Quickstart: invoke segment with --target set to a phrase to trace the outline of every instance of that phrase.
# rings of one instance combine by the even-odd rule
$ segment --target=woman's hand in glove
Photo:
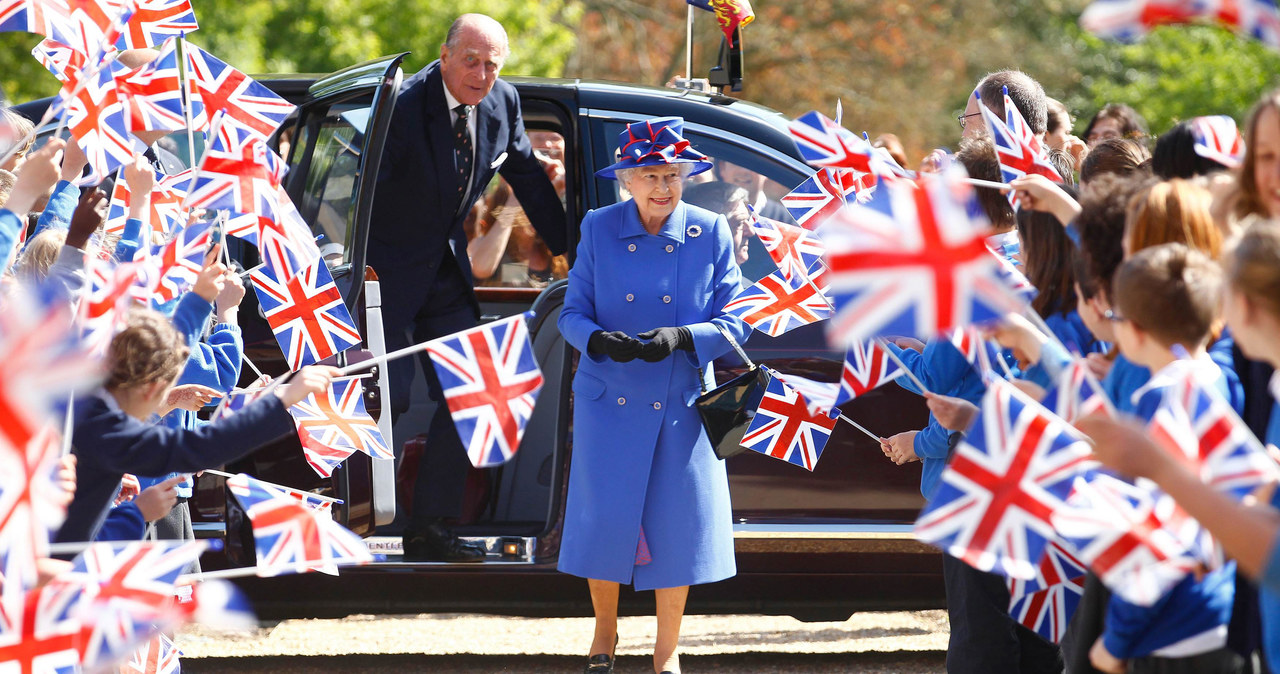
[[[645,344],[621,331],[606,332],[602,330],[597,330],[590,335],[588,343],[588,351],[593,354],[604,355],[617,362],[628,362],[640,355]]]
[[[694,344],[691,331],[685,327],[662,327],[647,331],[637,335],[638,339],[651,340],[644,344],[638,357],[647,362],[657,362],[669,356],[676,350],[694,351]]]

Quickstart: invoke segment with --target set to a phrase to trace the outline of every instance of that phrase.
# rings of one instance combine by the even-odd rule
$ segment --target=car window
[[[771,157],[732,140],[732,136],[715,137],[686,128],[685,137],[695,149],[709,156],[715,165],[712,169],[690,177],[686,183],[684,200],[725,215],[731,225],[744,284],[749,285],[778,269],[749,227],[749,217],[744,215],[739,203],[715,198],[705,199],[708,195],[733,194],[733,190],[726,185],[719,191],[714,186],[694,187],[715,182],[737,185],[748,191],[747,203],[759,214],[789,223],[793,222],[778,200],[807,177]],[[625,128],[625,122],[610,120],[604,123],[604,138],[615,139]],[[630,197],[615,181],[606,181],[611,184],[613,202]],[[610,193],[606,190],[601,193],[607,201]]]
[[[541,288],[555,280],[568,277],[568,261],[565,255],[553,256],[530,223],[511,187],[501,176],[495,176],[468,215],[465,224],[468,241],[468,250],[476,287]],[[566,194],[565,175],[565,139],[559,131],[530,128],[528,134],[536,156],[542,164],[563,202]]]
[[[314,136],[314,148],[304,165],[297,167],[306,172],[299,198],[295,199],[295,204],[317,238],[316,242],[328,263],[350,262],[352,232],[350,225],[355,205],[358,171],[371,104],[364,98],[335,104],[310,118],[299,133],[296,143],[290,143],[293,155],[299,155],[307,142]]]

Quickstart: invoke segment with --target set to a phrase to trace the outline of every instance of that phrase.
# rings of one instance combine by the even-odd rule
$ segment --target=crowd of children
[[[1117,418],[1090,415],[1076,424],[1095,444],[1096,458],[1120,476],[1152,480],[1221,541],[1229,561],[1178,581],[1152,606],[1138,606],[1110,593],[1092,573],[1059,648],[1009,618],[1009,592],[1002,578],[978,571],[953,557],[945,557],[944,572],[951,625],[948,672],[1060,671],[1077,672],[1231,672],[1280,670],[1280,516],[1270,492],[1239,503],[1206,485],[1187,465],[1157,444],[1145,429],[1175,376],[1191,376],[1223,397],[1257,435],[1273,445],[1280,441],[1280,420],[1273,420],[1280,379],[1270,373],[1280,362],[1280,91],[1263,97],[1243,129],[1245,151],[1238,163],[1197,150],[1193,122],[1181,122],[1152,143],[1140,118],[1127,106],[1107,106],[1089,125],[1087,149],[1059,128],[1051,156],[1062,183],[1035,174],[1015,179],[1004,192],[978,186],[980,204],[995,228],[988,246],[1019,266],[1038,291],[1029,317],[1015,314],[983,329],[1015,363],[1015,386],[1041,399],[1068,365],[1082,357],[1119,414]],[[898,463],[923,462],[922,494],[932,497],[949,458],[977,413],[986,387],[981,377],[947,335],[923,343],[899,339],[893,349],[924,386],[932,414],[927,428],[881,440],[884,454]],[[1033,129],[1053,109],[1038,83],[1021,73],[1007,71],[984,77],[979,92],[993,80],[1009,88],[1009,96]],[[992,143],[967,132],[956,158],[974,179],[1001,181]],[[1020,206],[1009,207],[1010,191]]]

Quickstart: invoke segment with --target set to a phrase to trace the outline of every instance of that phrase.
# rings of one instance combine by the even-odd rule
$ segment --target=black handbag
[[[741,442],[771,379],[767,371],[754,364],[748,371],[708,392],[704,393],[696,399],[695,404],[708,438],[717,457],[723,460],[747,450]]]

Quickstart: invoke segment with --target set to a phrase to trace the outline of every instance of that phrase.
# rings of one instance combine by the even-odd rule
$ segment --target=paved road
[[[178,635],[184,671],[287,674],[318,672],[433,672],[443,674],[481,672],[580,672],[586,660],[580,652],[591,637],[590,619],[531,619],[459,614],[408,617],[355,616],[342,620],[292,620],[249,634],[221,634],[195,626]],[[752,616],[691,616],[685,619],[681,663],[685,672],[747,673],[942,672],[947,634],[945,611],[858,614],[845,622],[803,623],[788,617]],[[618,674],[652,672],[649,652],[654,636],[653,617],[621,619]]]

